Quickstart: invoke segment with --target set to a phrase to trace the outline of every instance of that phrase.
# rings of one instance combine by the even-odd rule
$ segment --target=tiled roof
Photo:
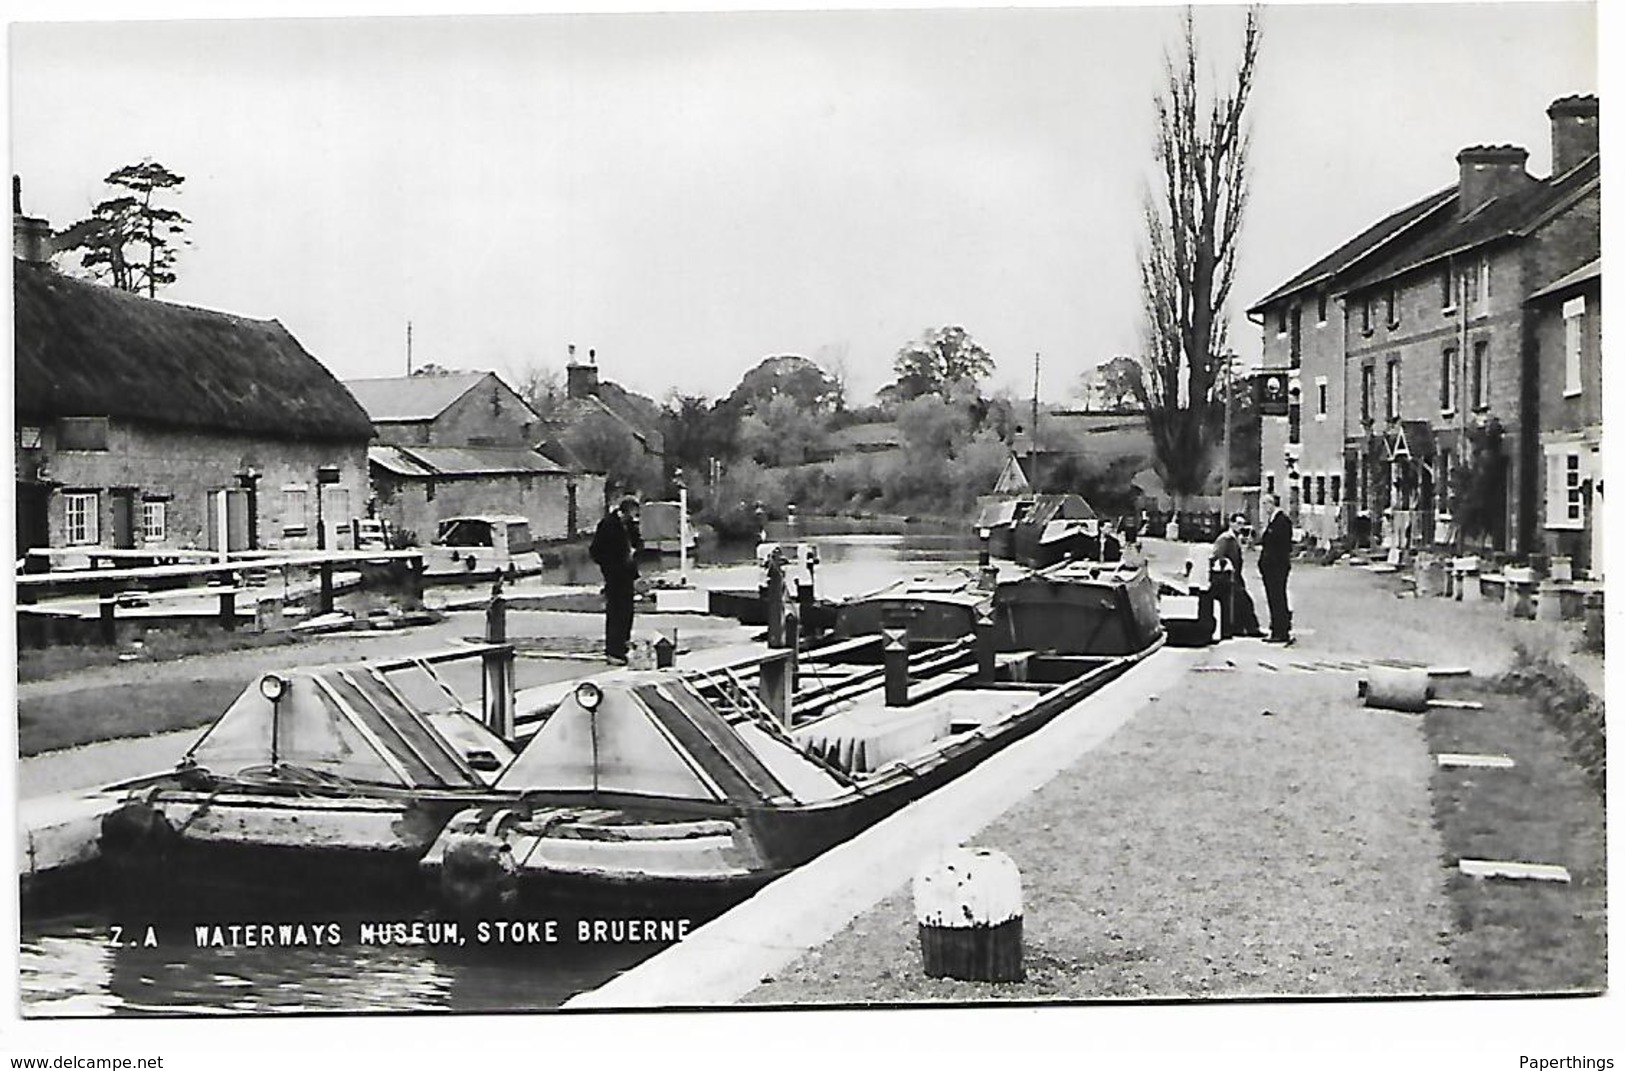
[[[1532,294],[1527,300],[1531,302],[1555,295],[1579,284],[1600,278],[1601,274],[1601,262],[1599,257]]]
[[[346,385],[365,409],[374,423],[426,420],[434,419],[486,377],[487,372],[350,380]]]
[[[1463,252],[1503,238],[1521,236],[1571,200],[1586,193],[1599,182],[1599,158],[1593,155],[1564,174],[1531,184],[1526,190],[1494,199],[1462,219],[1449,210],[1419,227],[1405,242],[1396,244],[1388,255],[1339,287],[1339,293],[1351,292],[1439,260],[1448,255]]]
[[[369,462],[397,475],[419,478],[504,475],[558,475],[568,472],[564,467],[530,449],[510,447],[447,447],[375,445],[369,448]]]
[[[1247,312],[1256,312],[1278,299],[1310,285],[1324,281],[1345,270],[1445,204],[1454,202],[1457,187],[1451,186],[1431,194],[1380,220],[1311,265],[1255,303]]]

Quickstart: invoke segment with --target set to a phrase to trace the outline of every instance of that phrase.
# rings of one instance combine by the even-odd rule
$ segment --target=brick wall
[[[434,480],[406,479],[379,471],[375,477],[379,515],[399,531],[415,533],[420,545],[431,541],[441,521],[455,516],[516,514],[528,518],[534,539],[556,540],[570,537],[569,520],[571,478],[563,474],[506,475]],[[576,485],[577,530],[596,522],[601,513],[601,478],[596,500],[591,487]]]
[[[99,546],[113,546],[112,488],[129,488],[135,505],[136,546],[208,547],[209,496],[218,491],[241,489],[240,473],[258,472],[256,503],[258,543],[264,549],[315,547],[313,491],[318,466],[338,465],[341,480],[327,489],[322,516],[331,533],[364,512],[369,494],[365,443],[281,442],[194,431],[171,430],[109,421],[105,450],[64,450],[59,447],[58,427],[48,424],[43,430],[43,450],[51,481],[60,484],[47,502],[51,546],[67,544],[65,493],[91,491],[99,493]],[[163,540],[150,543],[141,537],[140,504],[146,500],[163,501],[167,533]],[[300,532],[288,533],[287,499],[283,490],[289,487],[305,487],[310,519]]]
[[[436,418],[429,432],[428,444],[440,446],[495,445],[532,446],[536,441],[538,419],[519,396],[494,375],[488,375]]]

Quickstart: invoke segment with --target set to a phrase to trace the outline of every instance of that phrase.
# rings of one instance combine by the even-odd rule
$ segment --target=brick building
[[[566,371],[566,394],[542,420],[542,452],[558,463],[604,478],[604,495],[632,489],[648,496],[659,493],[666,485],[663,433],[660,429],[660,407],[652,400],[632,392],[614,382],[600,379],[595,352],[589,351],[589,361],[578,362],[572,344]],[[581,508],[592,512],[584,495]],[[608,504],[599,502],[598,513]]]
[[[543,425],[529,405],[494,373],[478,372],[357,380],[347,384],[368,413],[379,436],[369,455],[376,514],[394,529],[422,543],[432,539],[442,520],[459,516],[491,514],[525,516],[536,539],[562,539],[574,536],[581,525],[597,520],[590,504],[585,517],[578,516],[578,496],[583,491],[577,474],[533,448]]]
[[[328,547],[347,547],[349,522],[366,500],[370,421],[350,393],[280,324],[169,303],[62,276],[49,267],[48,226],[19,217],[14,232],[16,531],[18,554],[31,547],[269,549],[315,548],[319,494]]]
[[[1533,320],[1538,389],[1537,407],[1539,432],[1539,545],[1546,554],[1571,558],[1574,569],[1595,579],[1603,579],[1603,502],[1602,437],[1603,433],[1602,308],[1601,262],[1598,258],[1533,294],[1527,302]]]
[[[1296,373],[1293,424],[1283,450],[1298,524],[1328,539],[1404,546],[1457,543],[1459,520],[1467,520],[1475,543],[1521,555],[1535,549],[1538,449],[1534,314],[1526,299],[1600,254],[1597,98],[1570,96],[1550,107],[1553,171],[1542,180],[1526,173],[1527,151],[1513,146],[1473,146],[1458,153],[1458,182],[1384,219],[1254,306],[1265,322],[1265,362]]]

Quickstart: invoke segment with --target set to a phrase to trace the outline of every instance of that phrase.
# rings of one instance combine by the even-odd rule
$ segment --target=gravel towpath
[[[1432,760],[1417,716],[1363,708],[1355,692],[1363,668],[1380,659],[1469,667],[1482,675],[1506,668],[1515,638],[1566,655],[1573,633],[1502,619],[1495,608],[1397,596],[1392,582],[1346,566],[1299,568],[1292,578],[1299,642],[1289,649],[1238,639],[1212,648],[1180,687],[1147,704],[1113,736],[984,829],[968,843],[1009,853],[1023,874],[1026,981],[1001,985],[926,978],[920,967],[911,891],[905,885],[859,915],[835,937],[764,980],[744,999],[757,1004],[1086,1000],[1204,997],[1329,996],[1460,992],[1448,960],[1452,923],[1442,846],[1433,822],[1428,786]]]

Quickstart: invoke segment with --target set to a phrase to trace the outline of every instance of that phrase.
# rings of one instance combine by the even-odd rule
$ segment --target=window
[[[1439,278],[1440,286],[1440,301],[1442,310],[1448,312],[1455,309],[1453,281],[1451,269],[1447,263],[1441,270]]]
[[[1326,376],[1317,376],[1315,381],[1317,401],[1315,420],[1322,421],[1327,420],[1328,410],[1328,382]]]
[[[1277,309],[1277,337],[1286,335],[1288,328],[1288,307],[1284,304]]]
[[[1293,388],[1290,394],[1290,399],[1288,407],[1288,442],[1294,444],[1301,443],[1301,404],[1297,388]]]
[[[1436,489],[1438,504],[1438,512],[1443,516],[1449,516],[1453,499],[1452,488],[1452,455],[1447,451],[1441,451],[1437,456],[1437,470]]]
[[[1546,463],[1545,526],[1549,529],[1576,530],[1583,529],[1585,522],[1584,486],[1581,455],[1577,444],[1552,444],[1547,446]]]
[[[1372,331],[1372,299],[1369,294],[1361,298],[1361,328],[1362,334],[1369,335]]]
[[[1400,409],[1401,389],[1399,360],[1395,358],[1388,361],[1387,368],[1385,400],[1385,415],[1387,420],[1391,422],[1400,419]]]
[[[1479,341],[1474,344],[1471,372],[1471,393],[1474,410],[1486,410],[1489,405],[1489,341]]]
[[[1317,325],[1325,325],[1328,319],[1328,293],[1322,289],[1317,296]]]
[[[108,451],[108,421],[106,417],[69,417],[58,420],[58,447],[63,450]]]
[[[1290,368],[1297,368],[1301,366],[1301,309],[1295,305],[1290,312]]]
[[[95,492],[72,492],[64,494],[65,514],[65,537],[68,545],[91,545],[99,543],[99,494]]]
[[[1454,367],[1456,360],[1456,352],[1454,348],[1446,347],[1442,353],[1440,369],[1440,392],[1439,407],[1442,413],[1448,414],[1454,411]]]
[[[1390,286],[1385,293],[1385,302],[1386,324],[1391,329],[1399,325],[1396,289]]]
[[[1372,404],[1374,392],[1374,366],[1367,364],[1361,368],[1361,418],[1364,423],[1370,424],[1373,418],[1372,409]]]
[[[167,502],[149,500],[142,503],[142,538],[144,543],[161,543],[167,539]]]
[[[284,535],[302,535],[310,530],[310,509],[308,488],[303,485],[288,485],[283,488],[283,511],[282,526]]]
[[[1265,493],[1272,495],[1276,495],[1276,476],[1272,471],[1265,474]]]
[[[1491,297],[1491,261],[1489,255],[1480,258],[1477,266],[1478,282],[1477,293],[1479,304],[1481,310],[1487,306]]]
[[[1338,474],[1334,474],[1329,477],[1329,500],[1330,504],[1335,506],[1341,504],[1341,483],[1342,477]]]
[[[1562,309],[1564,321],[1565,384],[1564,397],[1576,396],[1582,392],[1581,361],[1586,308],[1584,296],[1564,302]]]
[[[1314,504],[1318,506],[1322,506],[1326,505],[1327,479],[1325,475],[1317,475],[1315,478],[1314,491]]]

